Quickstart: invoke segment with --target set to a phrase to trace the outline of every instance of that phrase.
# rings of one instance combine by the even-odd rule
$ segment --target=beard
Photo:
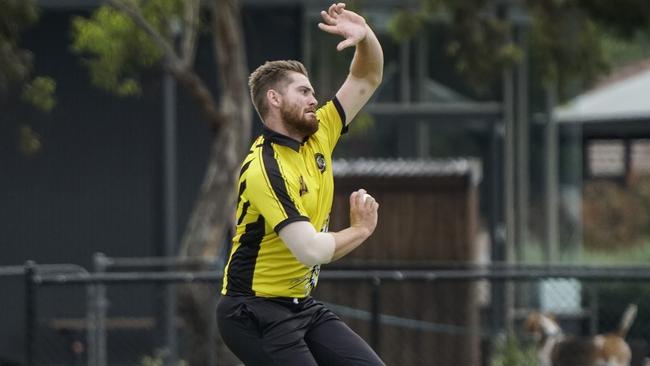
[[[307,137],[313,135],[319,128],[319,124],[314,112],[314,117],[309,117],[305,115],[305,110],[297,105],[290,105],[286,107],[284,105],[281,109],[281,116],[285,126],[290,132]]]

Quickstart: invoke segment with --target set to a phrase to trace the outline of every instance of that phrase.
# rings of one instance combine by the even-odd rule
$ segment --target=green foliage
[[[491,4],[485,0],[423,0],[421,8],[417,11],[409,10],[403,10],[396,13],[389,25],[389,29],[393,38],[398,41],[414,37],[424,28],[435,25],[442,26],[446,31],[446,53],[456,60],[455,66],[458,73],[479,90],[485,87],[497,77],[501,75],[500,70],[521,60],[522,52],[509,40],[510,24],[492,15]]]
[[[580,258],[582,264],[607,265],[622,264],[642,264],[644,265],[650,262],[650,243],[647,238],[646,238],[643,244],[638,246],[622,248],[610,248],[606,251],[600,250],[587,250],[582,252]]]
[[[405,39],[414,38],[421,29],[425,20],[422,13],[408,10],[398,10],[390,21],[388,28],[390,35],[395,41],[399,42]]]
[[[30,26],[37,22],[39,17],[39,9],[35,0],[0,0],[0,95],[23,84],[23,100],[44,111],[48,112],[55,106],[56,102],[54,95],[56,87],[54,80],[48,77],[40,76],[32,79],[33,56],[30,51],[19,47],[20,34]],[[35,144],[21,142],[21,150],[30,154],[37,150],[28,147]],[[36,139],[24,139],[21,141],[36,141]],[[21,136],[25,135],[21,131]]]
[[[535,353],[534,347],[529,345],[525,345],[513,334],[509,334],[506,336],[497,338],[496,348],[490,363],[490,366],[534,366],[539,364]]]
[[[624,38],[630,38],[634,36],[639,29],[649,30],[650,26],[650,2],[646,0],[619,0],[615,1],[607,0],[575,0],[578,6],[591,18],[608,27],[616,34]]]
[[[646,0],[626,0],[622,3],[605,0],[527,0],[525,4],[524,17],[518,17],[517,25],[526,37],[533,64],[536,68],[531,74],[544,83],[558,82],[561,99],[570,96],[572,86],[584,87],[594,82],[609,67],[603,44],[607,29],[614,30],[619,38],[628,39],[635,36],[642,29],[648,30],[650,22],[650,3]],[[398,11],[390,23],[391,34],[397,41],[413,37],[424,28],[433,25],[443,25],[447,32],[446,51],[455,61],[457,71],[469,82],[480,90],[502,76],[501,70],[522,61],[523,52],[514,41],[518,36],[517,30],[492,0],[422,0],[420,11]]]
[[[54,95],[56,88],[56,83],[52,78],[46,77],[37,77],[23,87],[23,99],[38,108],[46,112],[50,112],[56,103],[56,100]]]
[[[604,34],[593,19],[589,18],[585,12],[572,1],[562,1],[544,0],[542,1],[530,1],[531,24],[530,33],[530,46],[531,56],[537,68],[534,73],[543,84],[558,83],[560,99],[564,99],[571,94],[570,85],[577,84],[582,88],[594,82],[596,78],[608,69],[602,50],[601,40]]]
[[[375,125],[375,120],[373,116],[369,113],[362,110],[354,119],[354,123],[350,124],[349,135],[354,136],[367,134]]]
[[[486,1],[465,1],[457,2],[451,1],[452,5],[450,7],[453,21],[450,31],[451,37],[447,53],[456,59],[456,70],[478,88],[482,87],[501,77],[501,70],[513,65],[521,60],[521,52],[510,39],[511,25],[507,22],[494,16],[488,16],[490,10]]]
[[[22,124],[19,128],[18,133],[18,146],[19,150],[23,155],[28,156],[33,156],[40,152],[42,148],[42,140],[41,136],[32,129],[31,126]]]
[[[36,0],[0,0],[0,6],[3,11],[0,14],[0,33],[16,36],[23,30],[25,26],[34,24],[39,19],[39,10],[36,4]]]
[[[160,349],[155,351],[153,356],[144,356],[141,361],[141,366],[162,366],[166,365],[165,360],[168,354],[168,350]],[[179,360],[177,366],[186,366],[189,364],[183,360]]]
[[[73,35],[73,43],[72,47],[75,53],[87,55],[86,63],[89,68],[92,81],[97,86],[121,96],[132,96],[141,94],[141,86],[138,78],[139,72],[146,68],[156,65],[161,59],[163,52],[153,40],[140,26],[135,24],[126,14],[108,5],[104,5],[97,9],[90,18],[77,17],[72,21]],[[159,0],[143,1],[130,1],[142,13],[144,17],[169,44],[173,43],[171,19],[179,19],[183,4],[181,0]]]
[[[0,92],[6,92],[12,84],[19,83],[28,78],[32,68],[32,54],[27,50],[19,48],[18,44],[20,33],[36,22],[39,15],[35,0],[0,0]]]
[[[601,39],[605,62],[613,67],[618,67],[628,65],[637,61],[650,57],[650,29],[646,30],[639,30],[629,37],[625,37],[618,35],[613,32],[605,33]]]

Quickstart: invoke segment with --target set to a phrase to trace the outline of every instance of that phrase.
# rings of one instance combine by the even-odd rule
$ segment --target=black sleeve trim
[[[240,170],[239,176],[241,179],[241,177],[246,170],[247,170],[250,165],[252,161],[253,160],[249,160],[249,161],[242,165],[241,169]]]
[[[300,213],[288,192],[284,178],[281,173],[278,163],[274,156],[273,148],[270,143],[265,143],[262,148],[262,152],[265,172],[270,182],[272,190],[280,202],[285,212],[286,216],[290,218],[302,215]]]
[[[241,201],[242,197],[242,193],[245,191],[246,187],[246,180],[243,180],[240,185],[239,188],[238,194],[237,207]]]
[[[275,226],[274,230],[277,234],[283,228],[289,224],[294,222],[305,221],[309,221],[309,218],[304,216],[297,216],[295,217],[291,217],[284,220]]]
[[[346,123],[346,117],[345,112],[337,97],[333,97],[332,101],[335,107],[338,112],[342,122],[342,129],[341,134],[343,134],[347,132],[348,131],[348,127]]]
[[[248,201],[244,203],[242,207],[242,211],[237,221],[237,225],[240,225],[245,217],[247,213],[247,211],[250,205],[250,202]]]

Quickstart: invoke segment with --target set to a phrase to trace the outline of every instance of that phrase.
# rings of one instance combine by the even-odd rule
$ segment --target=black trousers
[[[385,365],[366,342],[341,321],[337,316],[323,305],[310,297],[297,301],[289,299],[267,298],[248,296],[222,296],[217,307],[217,320],[220,333],[226,345],[246,366],[309,366],[313,365],[330,366],[370,366]]]

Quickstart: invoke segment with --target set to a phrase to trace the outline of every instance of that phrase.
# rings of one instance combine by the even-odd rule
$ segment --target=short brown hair
[[[267,61],[250,74],[248,82],[252,101],[258,113],[263,120],[268,111],[268,106],[266,100],[266,94],[269,89],[274,89],[286,86],[291,80],[289,76],[289,72],[296,72],[308,76],[308,74],[304,66],[301,62],[293,60],[280,60],[276,61]]]

